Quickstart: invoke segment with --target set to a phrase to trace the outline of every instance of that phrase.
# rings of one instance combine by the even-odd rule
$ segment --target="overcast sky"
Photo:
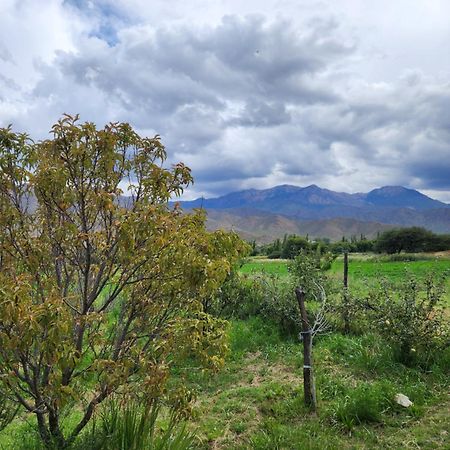
[[[0,127],[12,123],[16,131],[27,131],[35,138],[46,138],[51,125],[64,113],[80,113],[83,120],[94,121],[101,126],[110,121],[128,121],[143,135],[161,134],[171,162],[182,161],[192,168],[195,184],[186,197],[211,196],[246,188],[264,188],[286,183],[304,186],[311,184],[347,192],[365,191],[384,185],[402,185],[415,188],[450,203],[450,0],[228,0],[100,0],[0,0]]]

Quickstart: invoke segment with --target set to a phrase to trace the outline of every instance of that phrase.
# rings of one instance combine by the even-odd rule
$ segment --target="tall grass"
[[[184,424],[178,425],[174,415],[170,415],[165,427],[160,426],[161,405],[156,403],[151,405],[146,405],[132,400],[124,404],[115,400],[111,400],[104,409],[98,420],[91,429],[76,446],[76,450],[185,450],[193,448],[195,435],[187,430]]]

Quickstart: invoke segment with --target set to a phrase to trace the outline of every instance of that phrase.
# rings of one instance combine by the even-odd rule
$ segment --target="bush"
[[[273,276],[261,276],[258,281],[263,293],[259,314],[265,318],[277,324],[281,332],[286,335],[292,335],[297,334],[300,328],[300,315],[295,297],[295,287],[291,279],[283,279]]]
[[[159,400],[170,375],[167,362],[183,351],[195,351],[202,366],[219,367],[226,352],[226,326],[223,321],[215,321],[201,312],[201,301],[212,294],[222,284],[232,265],[248,248],[234,233],[208,232],[205,227],[206,216],[204,210],[183,214],[168,202],[193,181],[189,169],[180,163],[165,169],[166,153],[160,139],[140,137],[127,123],[112,123],[99,130],[93,123],[80,124],[78,118],[65,115],[52,129],[53,138],[37,143],[9,128],[0,128],[0,388],[22,408],[34,414],[41,438],[48,445],[56,440],[60,449],[69,446],[88,424],[97,408],[113,393],[128,389],[147,392],[148,399]],[[82,413],[78,422],[63,426],[64,412],[73,408]],[[129,195],[123,196],[124,182]]]
[[[441,278],[436,279],[430,274],[422,283],[413,278],[398,288],[390,287],[382,283],[378,290],[371,292],[366,303],[373,328],[391,343],[396,352],[397,360],[407,365],[429,365],[438,352],[450,347],[450,329],[448,320],[445,316],[444,291],[445,275]]]
[[[306,298],[309,300],[321,300],[324,293],[329,290],[331,286],[330,281],[324,272],[329,269],[334,258],[331,254],[325,254],[323,257],[316,253],[302,251],[289,266],[289,270],[293,277],[296,286],[301,287],[306,293]]]
[[[261,308],[262,300],[264,293],[262,284],[257,279],[251,279],[244,275],[239,275],[236,271],[232,271],[228,276],[226,280],[218,290],[215,295],[204,300],[203,305],[204,311],[211,314],[228,319],[235,318],[240,319],[244,319],[257,314]]]
[[[268,258],[271,259],[280,259],[282,255],[282,254],[281,250],[274,250],[268,254]]]
[[[246,319],[252,317],[260,317],[276,325],[283,334],[290,335],[298,332],[300,321],[298,307],[295,300],[294,287],[291,279],[270,274],[263,274],[255,276],[240,275],[233,271],[214,297],[209,298],[204,304],[205,311],[218,317],[229,319]]]

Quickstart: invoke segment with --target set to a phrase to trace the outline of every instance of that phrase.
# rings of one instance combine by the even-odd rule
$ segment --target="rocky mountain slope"
[[[450,232],[450,205],[431,198],[415,190],[397,186],[387,186],[364,193],[350,194],[323,189],[315,185],[304,187],[283,185],[261,190],[252,189],[231,193],[215,198],[181,202],[182,208],[187,209],[202,207],[208,211],[209,228],[234,229],[246,238],[255,238],[261,241],[267,241],[286,233],[307,234],[313,237],[325,237],[336,239],[347,236],[364,234],[369,237],[394,226],[422,226],[436,232],[445,233]]]

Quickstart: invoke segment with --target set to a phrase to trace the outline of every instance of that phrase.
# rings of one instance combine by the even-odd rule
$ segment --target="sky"
[[[280,184],[311,185],[347,192],[365,192],[384,185],[404,185],[450,203],[450,2],[446,0],[238,0],[98,0],[0,0],[0,127],[12,123],[15,131],[26,131],[35,139],[47,139],[51,127],[63,113],[80,114],[81,121],[93,121],[100,127],[111,121],[127,121],[143,136],[161,135],[170,164],[182,161],[191,168],[196,183],[185,192],[184,198],[209,197],[247,188],[268,188]]]

